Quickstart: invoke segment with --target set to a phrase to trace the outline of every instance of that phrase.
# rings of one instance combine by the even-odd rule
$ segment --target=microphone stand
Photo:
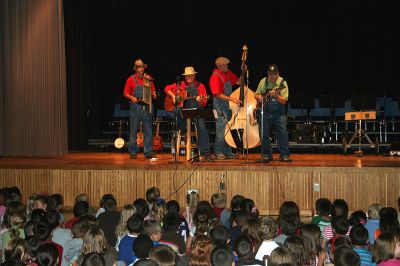
[[[248,147],[248,116],[247,114],[246,116],[246,156],[245,156],[246,158],[244,162],[241,163],[250,163],[248,159],[249,150]],[[246,98],[250,95],[248,93],[249,87],[248,88],[249,81],[249,72],[250,71],[246,70],[246,91],[244,99],[246,100],[246,115],[248,110],[248,98]]]
[[[172,139],[172,144],[174,148],[173,148],[175,152],[174,153],[174,159],[173,161],[169,161],[168,163],[175,164],[183,163],[177,160],[177,153],[179,153],[178,146],[178,117],[177,106],[174,102],[175,106],[174,111],[175,118],[174,116],[174,127]],[[177,76],[176,80],[177,79],[176,83],[177,87],[177,92],[181,83],[180,76]],[[168,95],[167,97],[169,97]]]

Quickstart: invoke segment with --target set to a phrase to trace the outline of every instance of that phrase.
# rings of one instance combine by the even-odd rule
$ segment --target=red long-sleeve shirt
[[[124,94],[134,95],[134,90],[137,85],[142,85],[144,84],[143,79],[137,75],[137,73],[133,74],[135,75],[138,82],[138,84],[136,84],[133,75],[130,76],[126,81],[124,89]],[[151,91],[154,92],[155,92],[155,86],[153,81],[151,84]]]
[[[215,95],[219,94],[224,93],[224,83],[230,81],[232,86],[233,87],[236,83],[238,81],[238,77],[234,73],[229,70],[225,73],[220,70],[216,68],[213,71],[213,73],[210,78],[209,84],[211,89],[212,94]],[[221,79],[220,77],[222,77],[222,81]],[[219,74],[214,74],[217,73]]]
[[[207,96],[207,94],[205,86],[201,83],[196,80],[193,82],[196,84],[198,91],[198,96]],[[177,91],[178,85],[175,83],[174,83],[166,86],[164,90],[167,95],[168,91],[172,91],[175,94]],[[188,86],[184,80],[180,85],[179,88],[180,90],[185,91]],[[200,106],[205,106],[207,102],[207,98],[203,98],[199,103]]]

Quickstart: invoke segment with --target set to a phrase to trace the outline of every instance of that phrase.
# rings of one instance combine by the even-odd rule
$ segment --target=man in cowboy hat
[[[262,148],[263,160],[268,161],[273,161],[272,148],[270,141],[270,132],[272,127],[275,128],[278,147],[280,154],[280,160],[284,162],[291,162],[290,155],[287,129],[286,128],[286,114],[285,105],[288,101],[289,91],[287,83],[279,74],[278,66],[276,64],[272,64],[267,67],[267,77],[264,77],[259,83],[255,96],[257,101],[264,100],[263,111],[263,130],[263,136],[261,136],[261,126],[260,128],[260,137],[262,140]],[[258,114],[258,123],[261,125],[261,116]]]
[[[233,85],[240,85],[240,81],[237,75],[228,69],[229,59],[224,57],[218,57],[215,61],[216,68],[213,70],[213,74],[211,75],[209,84],[214,98],[213,103],[214,108],[218,113],[218,117],[216,121],[215,152],[216,158],[220,160],[229,159],[235,159],[239,157],[236,154],[232,153],[232,148],[225,142],[225,130],[226,124],[230,119],[231,113],[229,107],[229,103],[230,101],[238,105],[242,102],[238,99],[230,97]]]
[[[153,151],[152,142],[152,128],[153,122],[152,116],[150,113],[150,107],[147,105],[141,105],[137,103],[140,97],[139,92],[145,86],[144,79],[152,80],[152,77],[144,72],[147,67],[147,65],[140,59],[135,60],[133,70],[136,72],[126,80],[125,86],[123,94],[130,102],[130,111],[129,116],[130,122],[129,151],[131,159],[136,159],[139,148],[137,144],[137,134],[139,130],[140,123],[143,122],[144,140],[144,152],[145,158],[152,159],[157,158]],[[154,83],[151,81],[151,94],[153,99],[157,99]]]
[[[185,104],[186,108],[203,108],[207,103],[207,98],[208,98],[205,86],[201,83],[196,80],[196,75],[197,73],[192,66],[185,67],[183,75],[185,80],[182,82],[178,82],[165,86],[165,92],[167,96],[171,98],[169,99],[177,105],[177,97],[178,91],[183,92],[188,97],[190,97],[190,99],[185,100]],[[198,143],[200,155],[200,161],[212,161],[209,145],[209,137],[204,118],[193,119],[198,126]],[[181,108],[176,108],[173,111],[167,112],[170,117],[173,118],[177,117],[178,121],[178,126],[181,131],[181,133],[186,131],[184,121],[180,114]]]

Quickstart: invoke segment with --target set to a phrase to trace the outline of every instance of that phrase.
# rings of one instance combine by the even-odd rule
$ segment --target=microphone
[[[178,75],[176,77],[176,84],[177,86],[181,85],[181,77],[182,76]]]

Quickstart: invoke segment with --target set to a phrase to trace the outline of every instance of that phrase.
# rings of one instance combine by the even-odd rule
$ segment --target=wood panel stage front
[[[33,192],[61,193],[64,197],[64,206],[72,206],[76,195],[83,193],[88,193],[92,205],[97,206],[101,196],[106,193],[112,193],[116,196],[119,206],[133,202],[136,198],[145,197],[146,189],[153,186],[160,187],[162,197],[168,200],[175,199],[184,207],[187,189],[198,189],[201,199],[210,200],[212,194],[218,191],[221,178],[224,179],[228,201],[237,194],[252,198],[262,214],[275,215],[283,201],[294,200],[305,215],[312,214],[316,199],[323,197],[331,199],[342,198],[347,201],[351,210],[366,210],[370,204],[376,203],[397,208],[397,199],[400,195],[400,157],[388,157],[369,155],[358,157],[353,155],[303,154],[292,154],[293,163],[287,163],[276,161],[269,163],[255,163],[260,154],[249,154],[247,159],[192,163],[185,162],[185,157],[178,157],[179,164],[173,164],[174,158],[171,154],[160,154],[158,161],[148,161],[140,153],[137,160],[130,160],[127,153],[71,153],[62,157],[54,158],[38,158],[24,157],[0,158],[0,187],[17,186],[22,190],[24,203]],[[279,157],[274,153],[274,159]]]

